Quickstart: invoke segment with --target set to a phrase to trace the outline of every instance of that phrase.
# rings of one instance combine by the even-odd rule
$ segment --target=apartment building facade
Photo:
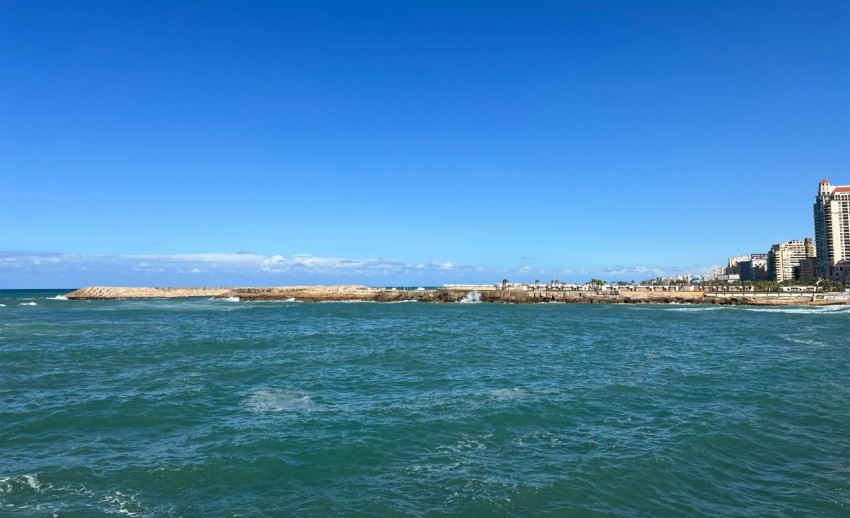
[[[758,253],[754,253],[749,256],[747,260],[741,261],[738,264],[741,281],[759,281],[766,280],[767,276],[767,270],[768,254]]]
[[[792,240],[785,243],[774,244],[768,253],[767,262],[768,278],[780,282],[791,280],[802,280],[813,279],[814,273],[805,263],[818,255],[811,237],[803,240]]]
[[[835,186],[830,184],[828,180],[824,179],[819,183],[818,193],[813,207],[817,262],[817,277],[839,281],[846,275],[844,268],[835,268],[839,263],[843,265],[850,260],[850,186]]]

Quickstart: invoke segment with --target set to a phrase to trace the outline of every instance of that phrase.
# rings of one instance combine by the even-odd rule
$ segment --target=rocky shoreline
[[[341,302],[345,301],[396,302],[410,301],[440,303],[479,302],[524,304],[535,303],[692,304],[745,305],[772,306],[801,305],[817,306],[850,304],[850,297],[842,297],[841,294],[760,292],[705,292],[701,291],[657,292],[629,291],[604,293],[590,290],[573,290],[569,291],[547,290],[484,289],[471,291],[467,289],[448,288],[404,290],[358,286],[292,286],[286,287],[238,288],[226,287],[210,288],[96,287],[87,287],[68,293],[65,297],[70,300],[109,300],[204,297],[248,302],[257,301]]]

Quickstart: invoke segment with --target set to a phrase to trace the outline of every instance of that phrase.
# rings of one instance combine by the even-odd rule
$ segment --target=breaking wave
[[[459,302],[464,303],[477,303],[481,302],[481,294],[477,291],[473,291],[466,294]]]
[[[0,477],[0,496],[11,495],[18,492],[31,490],[40,491],[41,485],[36,474],[25,474],[18,476]]]
[[[16,476],[0,477],[0,504],[7,498],[16,503],[6,503],[5,507],[12,511],[29,511],[26,515],[48,516],[60,516],[63,507],[68,504],[68,500],[83,506],[90,511],[87,515],[115,514],[135,517],[143,510],[143,506],[135,494],[115,490],[107,492],[97,492],[81,484],[64,484],[42,483],[36,474],[25,474]]]

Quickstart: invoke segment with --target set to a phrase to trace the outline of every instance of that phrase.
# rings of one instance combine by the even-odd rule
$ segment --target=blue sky
[[[658,275],[705,272],[731,255],[766,251],[772,243],[812,236],[811,207],[819,179],[850,185],[850,3],[843,1],[604,1],[442,2],[28,1],[0,0],[0,287],[70,287],[94,284],[181,285],[340,283],[423,285],[460,282],[609,279],[638,280]]]

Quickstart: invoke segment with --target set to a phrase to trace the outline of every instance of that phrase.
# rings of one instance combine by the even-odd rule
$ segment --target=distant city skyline
[[[841,186],[850,182],[850,5],[842,0],[811,3],[544,2],[436,4],[432,2],[316,3],[0,2],[0,288],[74,287],[88,285],[255,285],[320,284],[415,285],[544,281],[629,280],[711,272],[732,256],[768,251],[773,244],[813,236],[812,205],[821,177]]]

